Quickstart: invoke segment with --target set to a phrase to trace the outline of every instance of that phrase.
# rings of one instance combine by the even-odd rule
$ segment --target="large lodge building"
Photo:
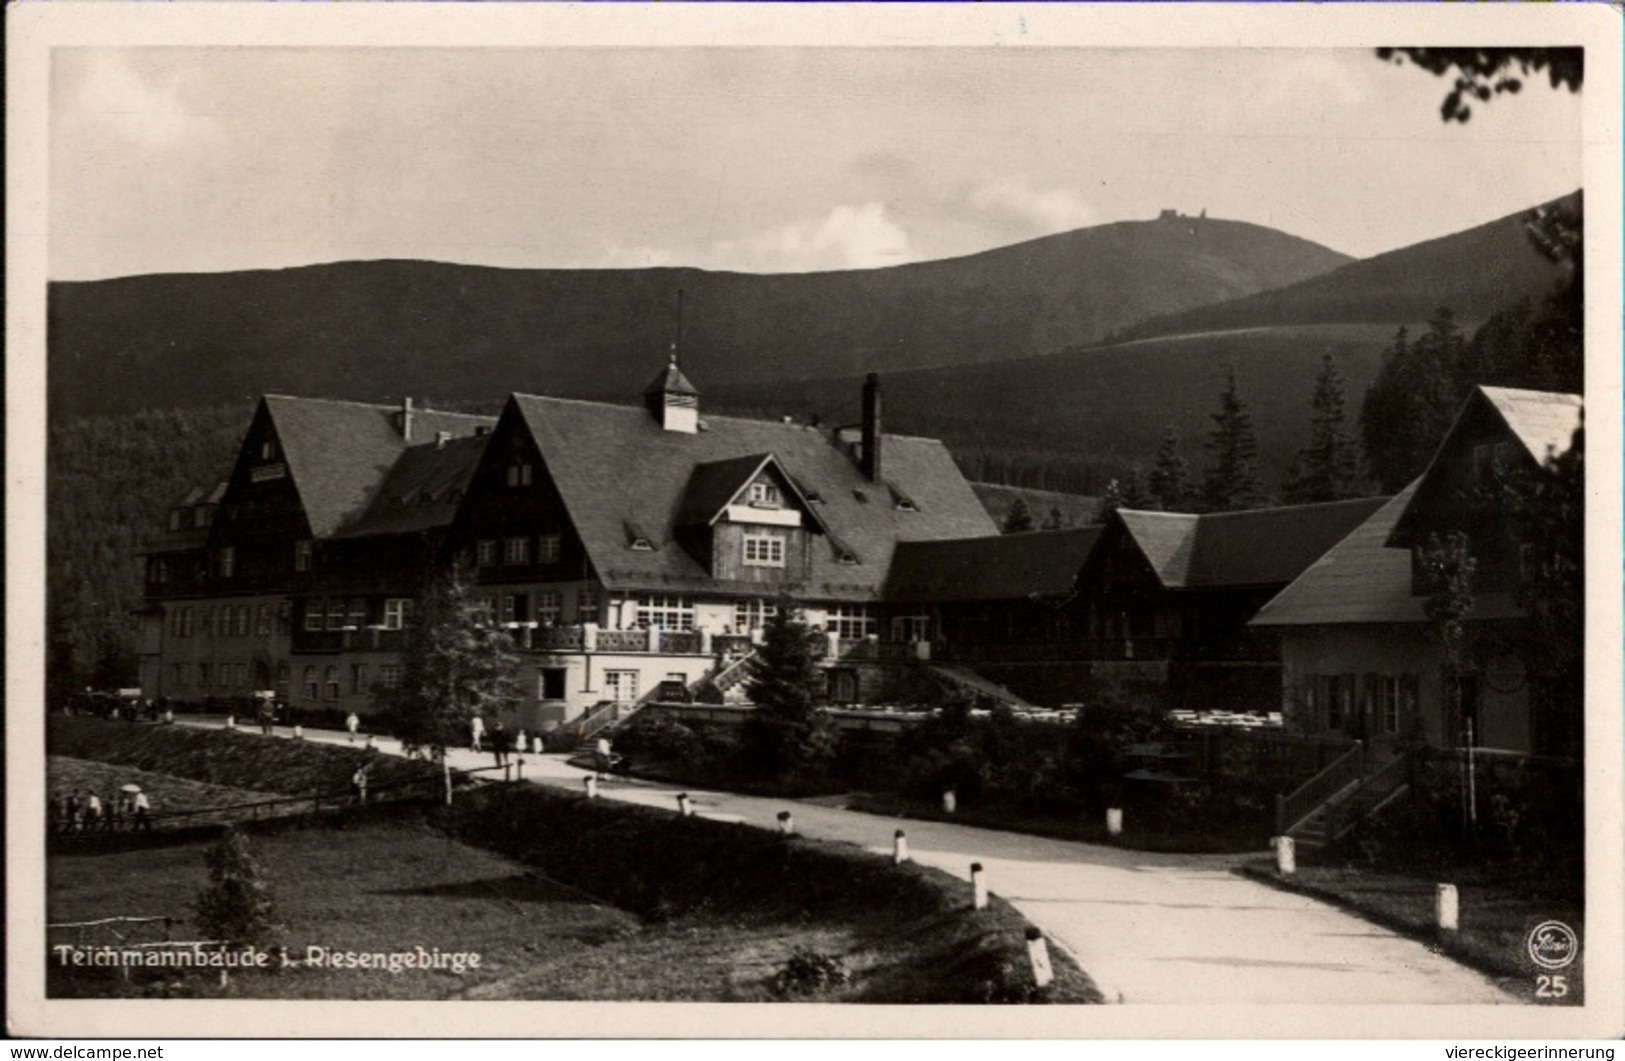
[[[415,599],[431,575],[464,557],[483,611],[512,631],[524,662],[510,722],[535,732],[578,719],[600,706],[663,699],[741,699],[751,649],[784,593],[818,633],[828,702],[845,705],[906,698],[923,668],[934,682],[1021,703],[1062,704],[1102,673],[1155,691],[1166,705],[1282,710],[1291,728],[1366,736],[1412,733],[1450,747],[1458,736],[1437,702],[1437,647],[1428,641],[1410,557],[1426,532],[1460,519],[1456,465],[1481,469],[1517,457],[1533,467],[1566,448],[1579,419],[1579,397],[1482,388],[1471,397],[1433,467],[1401,496],[1205,515],[1116,511],[1100,526],[1002,536],[940,441],[883,433],[878,380],[864,384],[861,425],[839,428],[708,415],[674,358],[646,388],[643,407],[514,394],[496,419],[422,409],[272,396],[260,401],[227,483],[185,499],[148,550],[140,678],[144,696],[187,702],[270,694],[302,714],[374,710],[375,692],[398,682]],[[1571,751],[1578,731],[1510,658],[1528,647],[1504,535],[1478,542],[1485,594],[1471,624],[1492,678],[1468,706],[1478,735],[1510,750]]]

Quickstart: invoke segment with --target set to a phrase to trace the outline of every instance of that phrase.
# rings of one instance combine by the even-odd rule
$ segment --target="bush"
[[[228,827],[217,842],[205,854],[209,883],[198,895],[195,905],[198,926],[208,939],[224,941],[233,944],[262,944],[274,937],[273,904],[269,891],[261,878],[260,868],[251,856],[244,836],[235,827]]]
[[[847,985],[850,980],[850,974],[841,958],[798,946],[772,979],[771,988],[774,994],[782,998],[820,994]]]

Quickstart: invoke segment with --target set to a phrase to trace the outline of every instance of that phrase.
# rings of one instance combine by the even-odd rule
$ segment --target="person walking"
[[[605,780],[610,772],[613,764],[612,746],[610,741],[606,735],[601,734],[596,740],[594,748],[594,763],[597,774],[600,780]]]
[[[138,791],[133,798],[133,829],[150,832],[152,828],[151,813],[151,806],[145,791]]]
[[[504,729],[502,721],[496,721],[490,734],[490,743],[496,765],[500,767],[507,765],[509,749],[509,735]]]
[[[482,752],[485,733],[485,728],[483,718],[477,714],[472,717],[470,722],[471,740],[471,750],[475,752]]]
[[[80,793],[72,790],[65,799],[64,826],[64,831],[68,833],[76,832],[80,828],[84,808]]]
[[[85,831],[90,832],[95,831],[102,826],[102,821],[104,814],[103,806],[99,797],[92,791],[88,791],[84,802],[85,810]]]
[[[348,741],[353,744],[358,734],[359,724],[359,716],[352,710],[347,716],[345,724],[348,732]]]

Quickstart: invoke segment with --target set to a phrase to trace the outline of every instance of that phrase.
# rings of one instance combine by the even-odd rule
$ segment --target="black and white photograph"
[[[671,6],[182,10],[121,4],[10,9],[7,462],[8,1021],[17,1034],[686,1036],[1618,1037],[1620,1028],[1619,21],[1610,9],[1325,12],[1018,5],[798,9]]]

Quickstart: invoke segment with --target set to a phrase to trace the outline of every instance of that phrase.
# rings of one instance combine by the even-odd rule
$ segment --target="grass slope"
[[[1016,358],[1089,342],[1144,318],[1296,282],[1345,263],[1347,256],[1283,233],[1243,222],[1183,219],[1104,225],[960,258],[881,269],[806,274],[752,275],[685,269],[607,270],[510,270],[415,261],[348,262],[273,271],[148,276],[50,285],[48,333],[52,415],[208,404],[271,391],[374,400],[403,394],[484,399],[518,390],[588,398],[631,398],[655,372],[673,333],[677,289],[686,291],[685,368],[701,389],[725,379],[817,376]]]

